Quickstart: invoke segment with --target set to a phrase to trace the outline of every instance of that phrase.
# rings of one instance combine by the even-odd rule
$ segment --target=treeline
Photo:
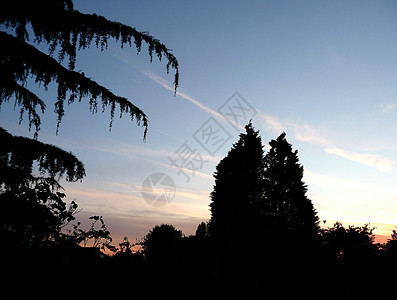
[[[2,206],[0,213],[2,249],[1,262],[6,273],[28,281],[39,276],[54,279],[89,281],[94,286],[104,282],[113,287],[132,287],[145,296],[184,295],[207,296],[216,291],[227,297],[251,298],[264,297],[275,299],[302,296],[356,297],[382,291],[395,279],[384,275],[397,265],[397,234],[395,230],[386,244],[375,244],[373,230],[370,225],[346,227],[338,221],[330,228],[321,228],[319,219],[311,201],[306,195],[307,187],[302,180],[303,172],[297,153],[287,141],[285,132],[269,143],[270,149],[265,153],[259,132],[250,123],[224,159],[216,166],[214,189],[210,196],[211,220],[198,224],[195,235],[187,236],[170,224],[157,225],[138,242],[132,243],[126,238],[117,246],[113,244],[110,232],[101,216],[91,216],[92,226],[83,230],[80,223],[74,223],[78,207],[74,201],[67,205],[56,175],[66,174],[75,181],[84,174],[84,166],[70,154],[60,152],[51,146],[27,139],[12,136],[4,131],[0,132],[7,141],[8,148],[0,147],[2,189],[0,195]],[[65,159],[49,165],[52,151]],[[41,173],[34,175],[33,163],[38,163]],[[30,155],[24,155],[28,145]]]

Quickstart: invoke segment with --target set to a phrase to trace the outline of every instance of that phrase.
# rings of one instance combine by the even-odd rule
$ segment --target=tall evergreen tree
[[[225,158],[221,160],[216,169],[214,190],[211,194],[211,218],[209,226],[209,233],[212,238],[225,243],[230,247],[234,247],[241,243],[256,227],[256,221],[260,213],[261,201],[263,192],[264,160],[264,155],[262,143],[259,131],[255,131],[250,122],[245,128],[246,132],[241,134],[237,144],[236,142]]]
[[[302,179],[304,169],[299,163],[297,150],[293,151],[291,145],[287,142],[285,133],[282,133],[277,139],[270,142],[271,148],[265,157],[264,188],[264,199],[268,231],[274,234],[285,238],[302,239],[313,238],[318,231],[319,227],[317,214],[310,199],[306,196],[307,188]]]
[[[215,186],[210,198],[211,218],[208,230],[211,237],[229,247],[234,247],[241,243],[253,246],[269,238],[307,241],[316,236],[319,227],[317,214],[310,199],[306,196],[307,188],[303,180],[303,167],[299,163],[297,152],[292,150],[292,146],[287,142],[285,133],[281,134],[277,139],[270,142],[271,149],[265,156],[259,131],[254,130],[250,122],[246,127],[246,133],[241,134],[238,142],[234,144],[226,157],[218,164],[215,175]]]

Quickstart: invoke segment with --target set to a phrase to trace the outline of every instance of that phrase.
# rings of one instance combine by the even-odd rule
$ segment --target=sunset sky
[[[67,107],[58,135],[55,134],[57,117],[53,110],[57,94],[53,84],[47,92],[40,88],[37,92],[47,104],[38,139],[72,152],[85,164],[87,176],[82,182],[63,184],[69,200],[76,199],[81,211],[78,218],[85,220],[92,215],[102,215],[117,244],[126,235],[131,241],[141,238],[156,224],[170,223],[188,235],[194,233],[198,224],[209,219],[209,195],[213,188],[215,167],[238,139],[239,134],[251,118],[254,127],[259,130],[265,145],[284,131],[305,169],[304,180],[308,187],[308,194],[325,226],[332,226],[335,221],[358,226],[370,222],[382,242],[397,225],[397,3],[393,1],[99,1],[79,0],[74,7],[84,13],[94,13],[150,33],[172,50],[180,65],[180,85],[177,96],[173,96],[173,69],[167,76],[165,64],[154,58],[150,64],[146,48],[137,56],[135,48],[122,48],[113,40],[103,53],[94,47],[78,52],[76,69],[121,96],[125,96],[147,114],[150,120],[147,140],[143,142],[143,128],[139,127],[126,116],[121,119],[116,118],[111,133],[109,127],[110,111],[91,115],[87,99]],[[167,205],[159,207],[148,204],[142,196],[142,183],[153,173],[163,173],[172,178],[176,187],[175,196]],[[1,106],[0,125],[13,134],[33,137],[26,120],[18,125],[19,112],[12,103]]]

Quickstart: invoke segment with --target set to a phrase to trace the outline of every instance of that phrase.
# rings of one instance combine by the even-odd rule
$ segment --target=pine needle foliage
[[[169,49],[157,39],[145,32],[140,32],[129,26],[109,20],[95,14],[84,14],[75,9],[71,0],[20,0],[16,1],[3,1],[0,5],[0,22],[9,30],[14,31],[14,36],[1,31],[0,40],[2,47],[0,54],[1,81],[0,86],[0,105],[14,96],[16,100],[15,105],[21,108],[21,118],[27,111],[29,118],[29,127],[35,126],[36,136],[40,128],[40,117],[37,110],[45,111],[46,105],[40,98],[25,87],[26,79],[31,75],[37,83],[42,83],[46,89],[50,82],[55,81],[58,86],[58,93],[55,111],[58,117],[57,132],[64,113],[64,105],[66,101],[70,104],[85,97],[90,97],[90,112],[97,113],[98,99],[101,99],[102,111],[109,106],[111,118],[109,129],[111,129],[116,108],[120,109],[120,117],[125,113],[129,114],[132,119],[145,128],[144,139],[146,136],[148,124],[147,116],[127,99],[113,94],[111,91],[80,73],[74,71],[77,51],[88,48],[93,44],[100,50],[106,49],[110,38],[120,42],[121,46],[135,47],[139,55],[143,43],[147,44],[151,63],[155,54],[161,62],[163,57],[167,60],[166,69],[168,74],[171,68],[175,70],[174,81],[174,95],[177,89],[179,80],[179,70],[178,61]],[[43,53],[28,43],[30,39],[28,31],[33,33],[33,44],[47,43],[49,55]],[[69,66],[65,68],[61,64],[67,57]],[[57,49],[58,56],[56,61],[53,57]]]

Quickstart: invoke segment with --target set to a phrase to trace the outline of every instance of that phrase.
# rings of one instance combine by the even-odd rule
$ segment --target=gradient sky
[[[213,174],[217,164],[226,154],[251,116],[254,127],[259,130],[265,145],[284,131],[289,141],[297,151],[305,170],[304,180],[308,186],[308,194],[325,225],[331,226],[337,219],[347,225],[361,225],[369,223],[377,228],[375,234],[388,237],[397,224],[397,7],[396,1],[101,1],[75,1],[75,8],[85,13],[95,13],[150,33],[171,49],[180,62],[180,87],[175,98],[172,91],[173,72],[166,74],[165,63],[154,59],[151,65],[145,46],[138,56],[134,48],[123,48],[113,40],[105,52],[94,48],[78,52],[76,68],[117,94],[128,98],[148,115],[150,122],[147,140],[143,143],[143,130],[126,117],[115,120],[112,131],[108,131],[109,113],[90,115],[88,100],[68,106],[58,136],[55,135],[56,119],[53,109],[57,89],[36,92],[48,102],[39,139],[71,151],[85,163],[87,176],[81,183],[63,183],[69,200],[76,198],[81,210],[79,218],[85,219],[92,214],[102,215],[116,242],[127,236],[132,240],[143,237],[155,224],[170,223],[188,235],[194,233],[198,224],[209,219],[209,196],[214,184]],[[168,174],[176,183],[176,195],[167,206],[154,207],[144,202],[140,188],[148,175],[159,172]],[[18,114],[11,103],[3,105],[0,116],[0,125],[13,134],[32,137],[26,121],[18,125]],[[224,119],[218,109],[232,106],[236,91],[252,109],[239,119],[238,130]],[[205,149],[199,141],[203,129],[210,124],[222,126],[223,139],[215,140],[211,149]],[[187,166],[180,171],[170,162],[181,157],[187,146],[195,152],[191,156],[199,168],[192,174]]]

